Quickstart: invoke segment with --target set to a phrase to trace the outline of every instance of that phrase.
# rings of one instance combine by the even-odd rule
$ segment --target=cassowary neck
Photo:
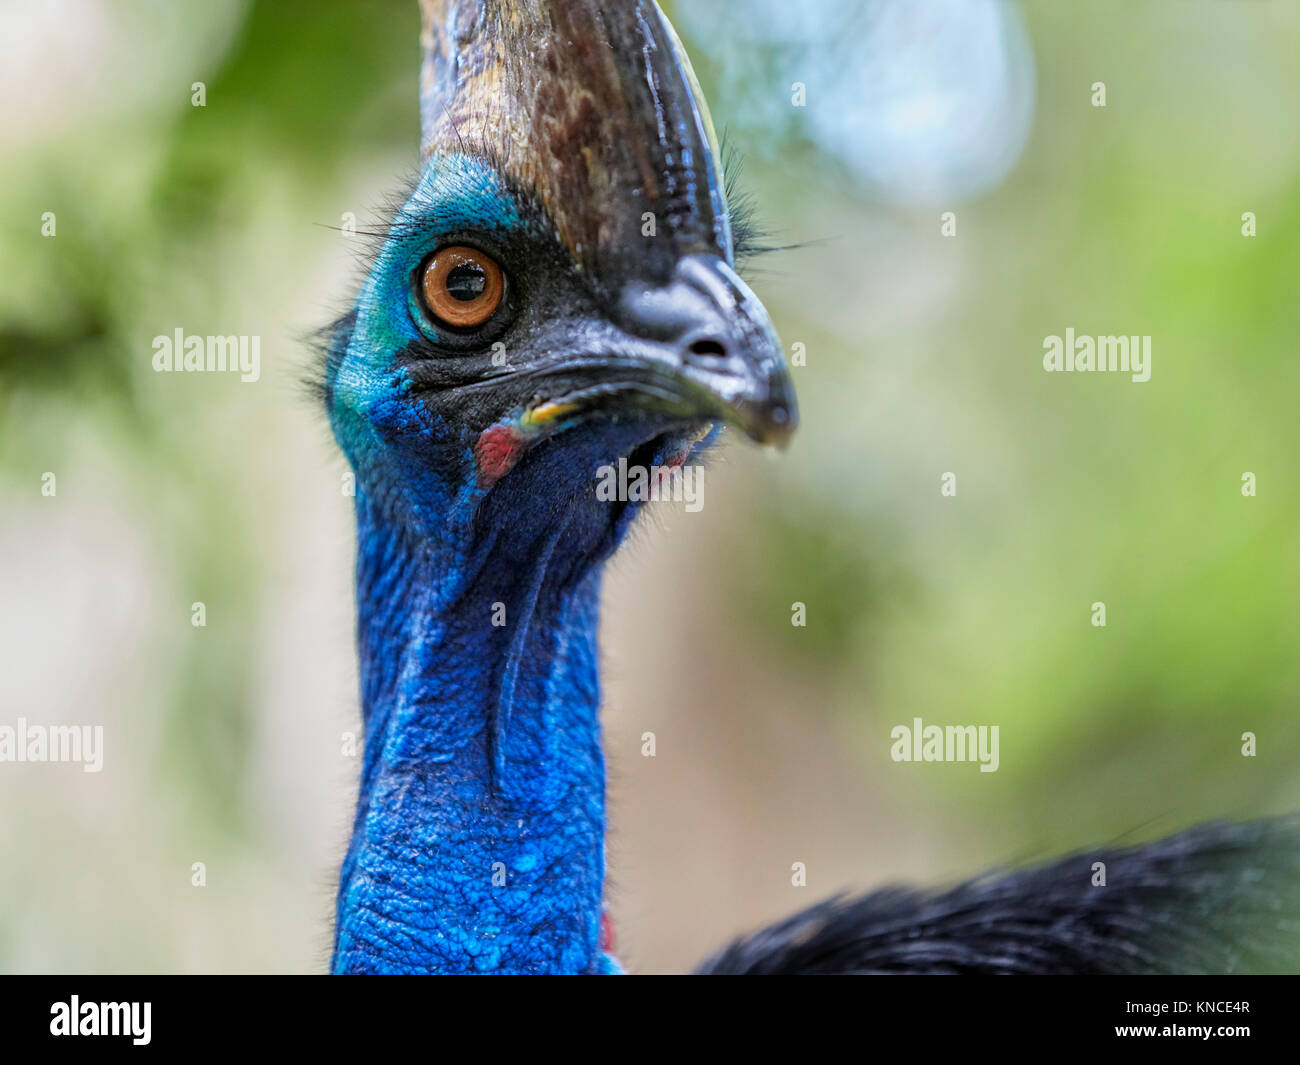
[[[600,566],[578,550],[563,515],[522,528],[478,514],[434,540],[387,519],[371,497],[359,488],[357,589],[365,746],[355,832],[341,873],[334,969],[340,972],[394,971],[599,972],[612,967],[599,947],[604,863],[604,774],[599,734],[596,632]]]

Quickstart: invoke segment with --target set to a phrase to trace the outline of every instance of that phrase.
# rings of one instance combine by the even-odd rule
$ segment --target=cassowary
[[[715,134],[682,46],[654,0],[423,0],[421,92],[422,146],[419,175],[382,233],[352,310],[329,332],[320,388],[336,438],[356,474],[358,635],[364,732],[359,804],[338,890],[333,967],[336,972],[618,973],[603,922],[605,809],[597,645],[600,574],[642,505],[597,493],[598,472],[618,465],[664,469],[696,461],[726,427],[764,444],[784,444],[797,424],[795,399],[779,342],[765,309],[735,271],[753,239],[727,205]],[[1296,923],[1297,828],[1292,821],[1207,826],[1143,848],[1080,855],[1045,867],[978,879],[948,892],[891,891],[820,905],[720,952],[705,968],[720,973],[1237,971],[1296,967],[1281,945]],[[1108,862],[1107,886],[1093,886],[1092,862]]]

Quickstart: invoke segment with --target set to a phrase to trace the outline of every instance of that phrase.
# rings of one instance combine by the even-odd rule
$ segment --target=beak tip
[[[761,445],[770,445],[781,451],[786,450],[799,422],[797,410],[790,404],[782,400],[774,400],[764,404],[754,412],[746,427],[747,434],[755,442]]]

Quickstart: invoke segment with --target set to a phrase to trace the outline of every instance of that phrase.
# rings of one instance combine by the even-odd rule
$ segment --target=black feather
[[[832,898],[727,947],[704,964],[700,971],[715,974],[1205,974],[1300,972],[1300,818],[1294,817],[1241,823],[1209,823],[1147,845],[1077,854],[1045,865],[1003,875],[986,875],[944,892],[889,887],[857,899]],[[1106,886],[1093,886],[1093,863],[1106,863]]]

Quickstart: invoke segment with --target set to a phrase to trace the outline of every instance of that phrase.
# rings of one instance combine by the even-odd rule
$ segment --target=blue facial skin
[[[604,771],[598,720],[597,629],[601,565],[623,537],[635,509],[595,501],[594,470],[655,436],[655,426],[641,419],[578,421],[523,454],[515,468],[495,483],[483,483],[472,448],[483,426],[456,424],[420,401],[398,356],[420,337],[410,303],[413,273],[447,235],[470,230],[505,236],[530,223],[484,163],[446,155],[430,163],[396,220],[359,295],[354,317],[335,334],[326,389],[334,432],[356,473],[358,631],[365,740],[357,818],[341,876],[332,969],[338,973],[605,973],[619,970],[599,946],[604,874]]]

